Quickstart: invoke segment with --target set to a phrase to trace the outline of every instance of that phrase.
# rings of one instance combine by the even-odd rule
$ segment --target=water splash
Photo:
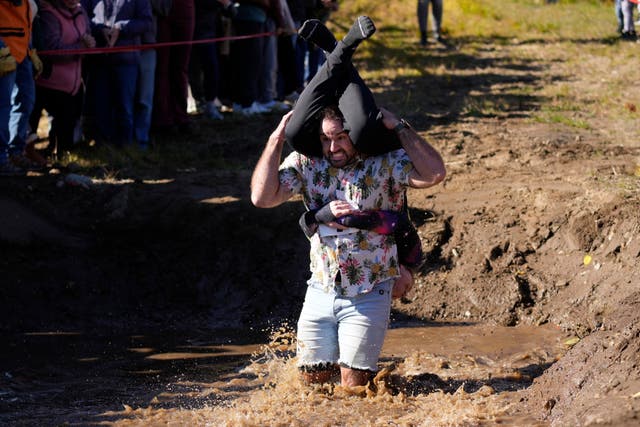
[[[418,335],[419,329],[408,330],[403,354],[383,353],[380,371],[368,385],[359,387],[343,387],[338,384],[304,385],[300,380],[295,358],[295,332],[286,324],[273,329],[269,342],[253,355],[249,363],[213,382],[199,384],[190,397],[203,403],[199,406],[163,408],[154,406],[154,401],[148,407],[134,409],[126,405],[123,411],[105,414],[118,418],[112,425],[280,426],[390,426],[458,426],[509,425],[545,425],[529,417],[516,414],[519,392],[530,384],[534,375],[531,366],[546,366],[557,358],[559,338],[539,328],[517,332],[516,328],[505,328],[504,336],[491,332],[492,344],[483,342],[483,346],[497,345],[502,341],[508,343],[510,351],[485,352],[472,348],[468,351],[454,351],[450,354],[439,354],[409,341]],[[482,328],[469,332],[469,328],[459,327],[465,333],[457,333],[468,347],[470,333],[481,335]],[[392,331],[391,338],[397,340],[402,331]],[[512,343],[519,339],[524,348],[518,348]],[[439,330],[450,337],[455,330]],[[536,339],[540,346],[530,346]]]

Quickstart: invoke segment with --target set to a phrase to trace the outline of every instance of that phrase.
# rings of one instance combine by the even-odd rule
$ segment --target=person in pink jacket
[[[56,147],[58,155],[62,152],[71,148],[74,142],[74,129],[81,116],[84,93],[84,86],[82,76],[82,54],[57,54],[44,56],[44,69],[42,74],[36,81],[36,107],[31,118],[31,128],[36,129],[43,107],[53,119],[49,140],[50,147]],[[41,0],[36,35],[42,50],[61,51],[72,49],[93,48],[96,43],[90,33],[88,17],[82,6],[75,0]]]

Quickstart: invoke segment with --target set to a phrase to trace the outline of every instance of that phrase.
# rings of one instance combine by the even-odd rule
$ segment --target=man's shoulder
[[[310,157],[296,151],[292,151],[284,158],[283,164],[287,164],[292,165],[294,164],[299,165],[312,166],[313,167],[322,166],[324,159],[319,157]]]

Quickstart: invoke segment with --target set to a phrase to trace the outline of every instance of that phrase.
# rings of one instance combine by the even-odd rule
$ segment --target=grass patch
[[[545,123],[562,124],[573,128],[584,129],[591,129],[590,124],[585,120],[568,116],[562,113],[547,112],[536,116],[534,119],[537,122],[541,123]]]

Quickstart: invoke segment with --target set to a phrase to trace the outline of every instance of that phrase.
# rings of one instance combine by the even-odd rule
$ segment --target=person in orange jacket
[[[0,175],[14,175],[24,173],[24,166],[30,166],[30,162],[24,157],[24,152],[28,130],[28,119],[35,101],[34,67],[37,75],[41,70],[42,65],[34,50],[30,50],[31,27],[34,7],[26,0],[0,0]]]

